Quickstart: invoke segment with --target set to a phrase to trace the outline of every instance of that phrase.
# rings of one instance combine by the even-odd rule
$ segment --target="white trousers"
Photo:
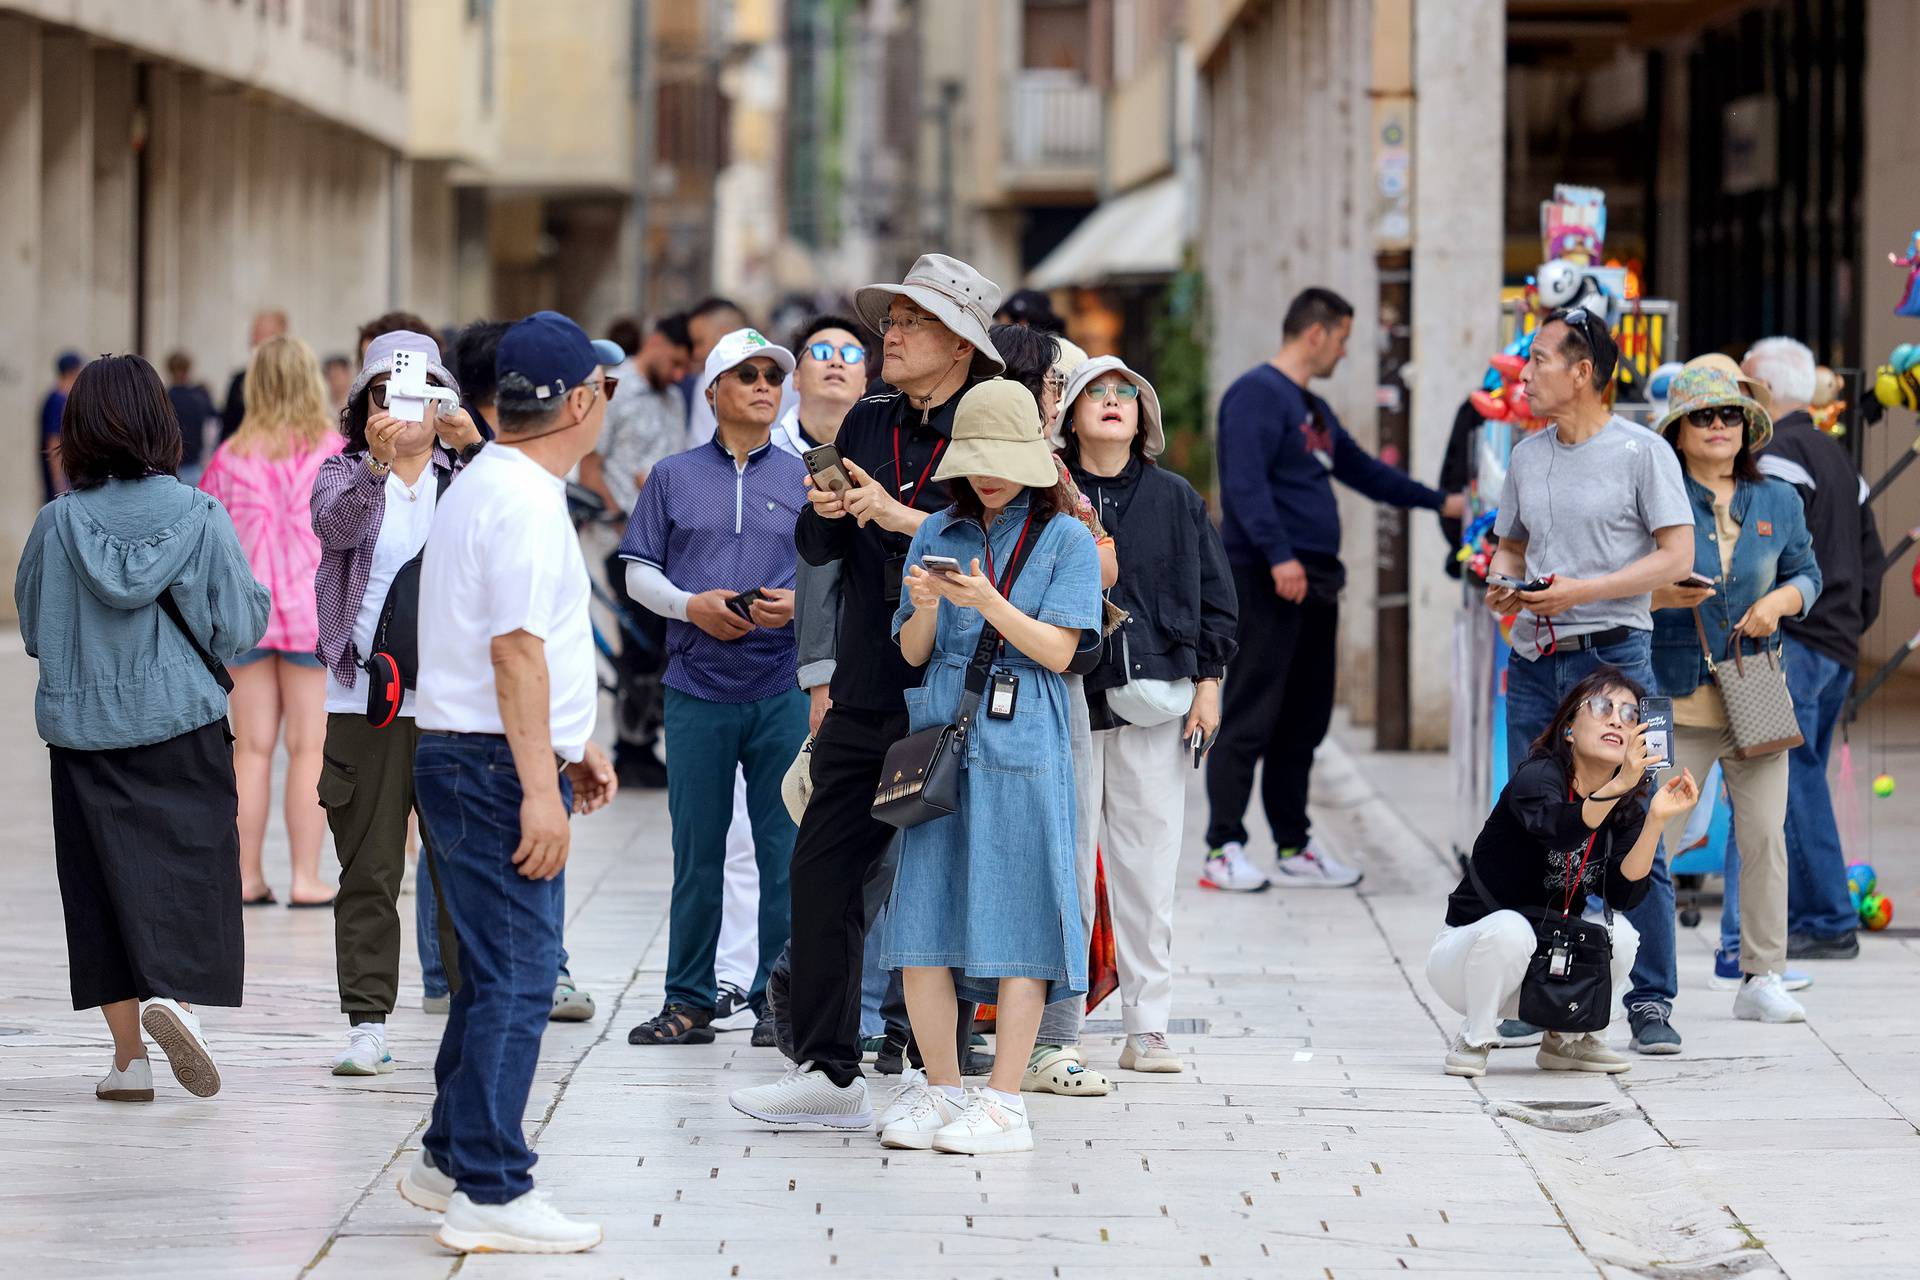
[[[1518,1016],[1518,994],[1528,963],[1537,945],[1534,927],[1524,916],[1514,910],[1499,910],[1468,926],[1443,926],[1432,945],[1427,965],[1427,978],[1437,994],[1450,1007],[1466,1017],[1461,1035],[1470,1046],[1485,1046],[1497,1040],[1499,1021]],[[1611,977],[1614,1004],[1627,988],[1640,937],[1622,913],[1615,912],[1611,928],[1613,947]]]
[[[757,861],[747,805],[747,788],[743,770],[737,767],[732,816],[727,836],[721,928],[715,958],[716,981],[731,984],[750,992],[759,962],[758,929],[759,894]]]
[[[1124,1030],[1130,1035],[1166,1031],[1172,1004],[1172,937],[1175,893],[1191,757],[1182,738],[1182,719],[1153,727],[1126,726],[1092,733],[1092,813],[1106,872],[1114,934]]]

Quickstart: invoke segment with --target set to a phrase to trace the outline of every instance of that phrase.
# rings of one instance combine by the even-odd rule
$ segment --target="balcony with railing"
[[[1009,187],[1020,189],[1092,188],[1098,184],[1104,137],[1104,105],[1101,91],[1076,70],[1029,68],[1017,71],[1007,83],[1002,154],[1004,180]]]

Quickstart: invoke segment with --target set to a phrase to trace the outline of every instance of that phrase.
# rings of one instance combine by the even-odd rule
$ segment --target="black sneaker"
[[[712,1044],[716,1038],[711,1025],[712,1011],[691,1008],[677,1003],[669,1003],[653,1018],[633,1028],[628,1034],[628,1043],[634,1045],[687,1044]]]
[[[646,789],[664,789],[667,785],[667,773],[665,765],[654,754],[651,748],[636,748],[621,752],[616,752],[615,772],[621,788]]]
[[[965,1060],[961,1063],[961,1073],[963,1077],[983,1077],[992,1074],[996,1059],[994,1054],[980,1052],[970,1049]]]
[[[771,1022],[775,1038],[774,1045],[789,1060],[797,1063],[795,1039],[791,1020],[789,1002],[790,971],[777,963],[770,971],[764,994],[767,1019]]]
[[[1668,1055],[1680,1053],[1682,1045],[1681,1035],[1669,1024],[1670,1012],[1665,1005],[1655,1002],[1646,1002],[1629,1007],[1629,1020],[1632,1033],[1631,1047],[1637,1052],[1650,1055]]]
[[[770,1017],[763,1017],[754,1026],[751,1037],[751,1046],[756,1047],[776,1047],[776,1033],[774,1023]]]
[[[1831,938],[1820,938],[1809,934],[1799,933],[1790,934],[1787,943],[1787,956],[1791,959],[1830,960],[1856,959],[1859,954],[1859,945],[1856,931],[1850,930],[1844,934]]]
[[[753,1028],[759,1020],[749,1001],[748,994],[734,983],[719,983],[717,1003],[710,1024],[716,1032],[745,1030]]]
[[[895,1038],[890,1033],[876,1055],[874,1066],[876,1073],[883,1075],[896,1076],[902,1073],[906,1045],[904,1040]]]

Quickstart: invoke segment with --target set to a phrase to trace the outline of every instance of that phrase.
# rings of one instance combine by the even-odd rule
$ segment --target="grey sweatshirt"
[[[187,624],[211,654],[224,662],[253,648],[265,632],[271,596],[254,578],[227,513],[214,498],[167,475],[115,481],[64,495],[41,509],[23,552],[14,589],[26,651],[41,663],[35,706],[37,730],[50,745],[80,750],[106,750],[154,744],[212,723],[227,714],[226,697],[180,630],[155,603],[170,588]]]

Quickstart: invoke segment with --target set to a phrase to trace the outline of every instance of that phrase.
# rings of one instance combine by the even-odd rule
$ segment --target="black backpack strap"
[[[231,676],[226,667],[205,648],[187,624],[170,587],[157,597],[156,602],[162,611],[176,626],[189,643],[195,653],[224,692],[231,693],[234,687]]]

